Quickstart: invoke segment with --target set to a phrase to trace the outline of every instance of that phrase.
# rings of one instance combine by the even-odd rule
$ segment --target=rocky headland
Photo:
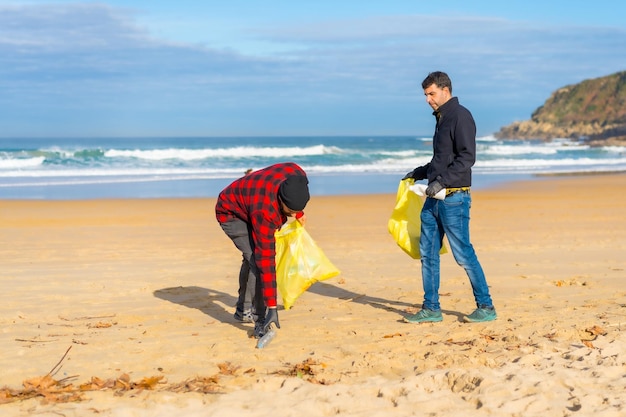
[[[494,136],[501,139],[532,139],[551,140],[557,138],[568,138],[585,141],[592,145],[600,146],[615,145],[626,146],[626,70],[614,74],[598,78],[585,80],[577,84],[570,85],[560,88],[551,94],[544,104],[533,112],[530,120],[517,121],[500,129]]]

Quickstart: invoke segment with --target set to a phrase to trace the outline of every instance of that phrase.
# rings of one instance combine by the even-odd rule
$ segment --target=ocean
[[[400,179],[407,172],[429,161],[432,153],[431,136],[418,136],[229,137],[115,138],[0,139],[0,199],[25,199],[66,200],[108,198],[181,198],[214,197],[227,185],[249,169],[258,169],[278,162],[291,161],[299,164],[309,174],[311,195],[365,194],[370,193],[395,193]],[[473,188],[487,188],[504,182],[539,178],[543,175],[616,171],[626,171],[626,147],[590,147],[580,142],[561,139],[550,142],[513,140],[498,140],[491,136],[477,138],[477,161],[473,169]]]

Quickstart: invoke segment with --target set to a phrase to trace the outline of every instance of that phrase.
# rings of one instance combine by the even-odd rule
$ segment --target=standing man
[[[255,323],[254,337],[260,338],[268,331],[272,323],[280,329],[277,311],[277,293],[274,233],[287,221],[288,217],[294,217],[303,225],[306,218],[302,212],[310,198],[306,173],[296,163],[279,163],[248,174],[234,181],[219,194],[215,208],[217,220],[224,231],[242,253],[243,258],[239,276],[239,295],[236,308],[235,317],[238,321]]]
[[[471,167],[475,164],[476,152],[476,126],[471,113],[464,107],[460,105],[457,97],[453,97],[451,80],[446,73],[437,71],[429,74],[422,83],[427,102],[434,110],[433,114],[436,118],[436,126],[433,141],[433,156],[430,162],[407,173],[403,179],[428,180],[427,195],[421,213],[420,251],[424,297],[421,311],[403,319],[410,323],[438,322],[443,320],[439,298],[440,276],[440,259],[439,255],[444,235],[447,236],[453,256],[458,265],[464,268],[470,281],[477,307],[475,311],[463,318],[467,322],[483,322],[495,320],[497,316],[483,270],[470,241],[469,226],[471,199],[470,191],[471,181]],[[446,195],[444,200],[434,199],[435,195],[445,187]]]

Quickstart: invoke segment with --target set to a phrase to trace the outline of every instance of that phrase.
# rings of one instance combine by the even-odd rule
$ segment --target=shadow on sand
[[[161,299],[190,308],[196,309],[218,321],[231,324],[236,327],[242,329],[249,329],[249,325],[246,325],[238,321],[233,318],[234,308],[237,298],[229,294],[206,288],[195,286],[179,286],[160,289],[154,291],[154,296]]]
[[[420,308],[422,304],[397,300],[390,300],[379,297],[356,293],[341,287],[324,282],[317,282],[310,287],[307,291],[320,295],[337,299],[341,302],[352,302],[370,306],[399,314],[399,321],[403,321],[403,317],[408,314],[406,310],[409,308]],[[456,311],[446,310],[442,310],[443,314],[451,315],[457,317],[458,321],[463,321],[464,314]]]
[[[233,318],[234,308],[237,300],[235,296],[215,290],[195,286],[179,287],[162,288],[153,292],[154,296],[161,299],[190,308],[196,309],[220,322],[229,323],[240,329],[249,329],[248,325],[238,322]],[[407,314],[406,309],[416,307],[416,303],[388,299],[350,291],[342,287],[324,282],[316,282],[307,291],[318,295],[335,299],[339,302],[352,302],[396,313],[400,316],[399,321]],[[441,310],[445,314],[456,316],[462,322],[463,314],[455,311]]]

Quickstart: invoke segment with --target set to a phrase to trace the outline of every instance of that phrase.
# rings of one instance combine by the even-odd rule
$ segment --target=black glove
[[[277,310],[276,308],[268,308],[266,314],[263,326],[263,333],[267,333],[270,329],[272,323],[274,323],[278,329],[280,327]]]
[[[414,176],[413,176],[415,172],[415,170],[413,170],[409,172],[401,179],[403,180],[407,180],[405,179],[413,178],[414,180]]]
[[[425,192],[428,197],[433,197],[440,191],[444,188],[442,184],[437,180],[435,180],[429,184]]]

